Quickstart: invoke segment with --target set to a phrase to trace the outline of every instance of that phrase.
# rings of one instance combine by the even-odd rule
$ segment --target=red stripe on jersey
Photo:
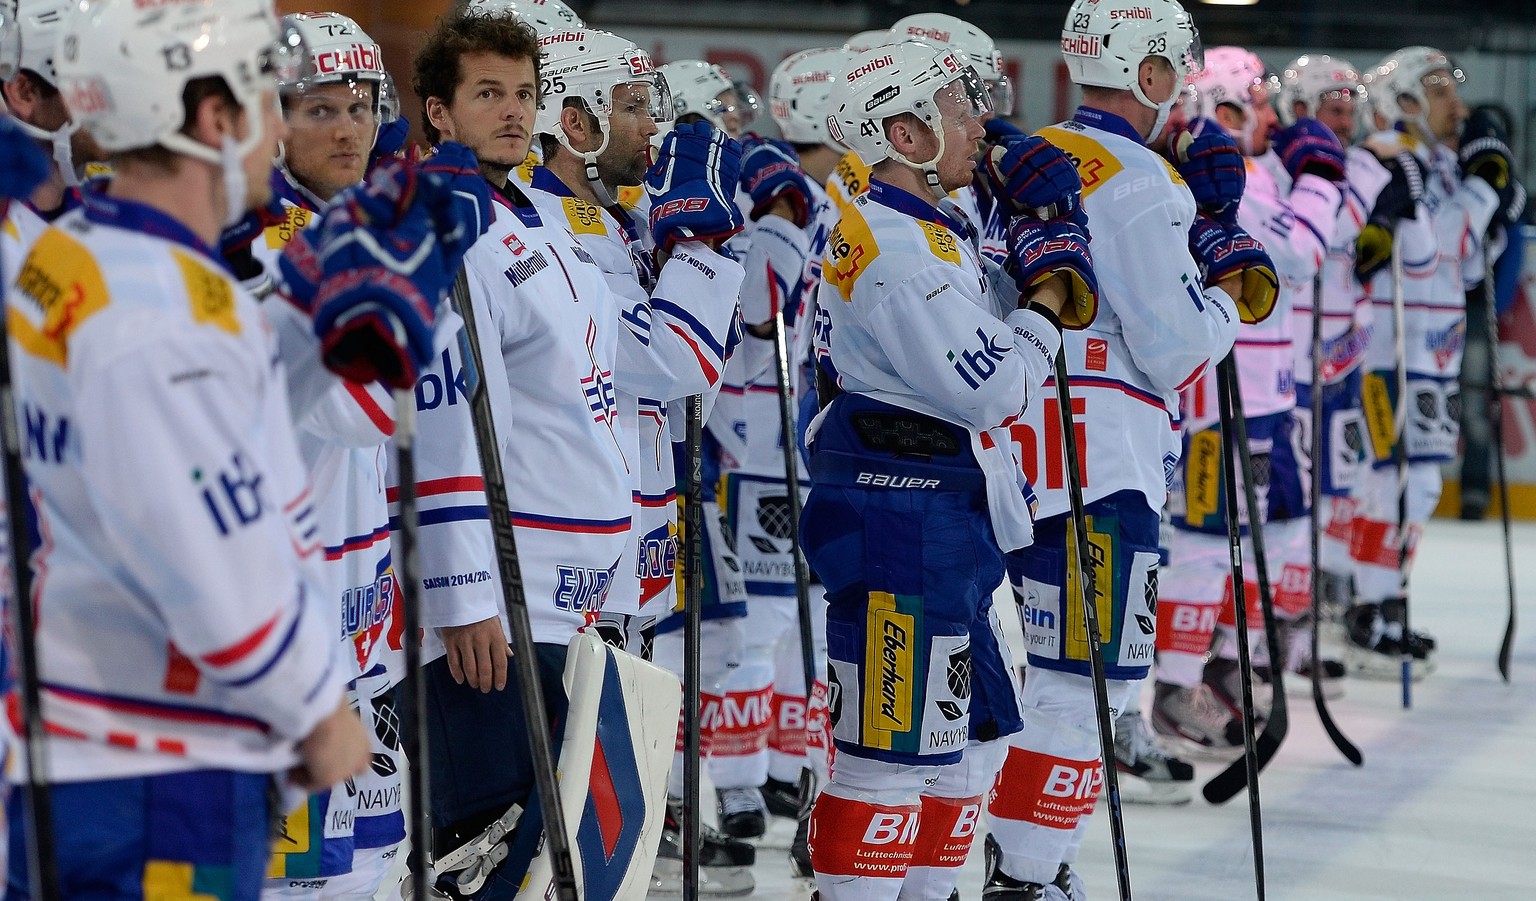
[[[291,513],[309,499],[312,493],[312,486],[306,485],[303,491],[295,498],[283,506],[283,512],[286,514]]]
[[[167,644],[167,667],[163,687],[168,693],[189,695],[195,694],[200,680],[200,672],[193,661],[173,645]]]
[[[719,379],[718,372],[713,366],[690,335],[686,331],[671,323],[667,323],[668,327],[678,334],[687,344],[694,353],[700,366],[711,386],[717,385]]]
[[[484,491],[484,479],[477,476],[461,476],[459,477],[448,477],[418,482],[417,493],[419,497],[471,491]],[[399,487],[392,487],[387,490],[387,500],[391,503],[398,502]]]
[[[366,388],[349,380],[344,382],[348,392],[358,404],[370,421],[383,435],[390,436],[394,434],[395,424],[389,415],[376,401]]]
[[[201,659],[211,666],[224,667],[238,662],[255,651],[276,626],[281,617],[279,613],[238,642],[226,648],[203,655]]]

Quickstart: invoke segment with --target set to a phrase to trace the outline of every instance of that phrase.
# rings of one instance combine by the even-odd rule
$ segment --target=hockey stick
[[[769,289],[774,302],[774,355],[786,484],[790,517],[789,530],[794,567],[802,667],[805,681],[805,708],[808,727],[810,703],[817,680],[808,565],[801,548],[799,520],[802,512],[798,470],[798,432],[794,413],[783,306],[771,264],[767,271]],[[805,765],[802,769],[800,808],[804,816],[808,817],[815,790],[815,776],[810,767]]]
[[[1261,808],[1258,774],[1260,767],[1255,729],[1251,658],[1248,637],[1246,589],[1241,546],[1241,528],[1238,506],[1236,460],[1240,451],[1236,425],[1241,422],[1240,414],[1234,407],[1237,386],[1234,356],[1230,354],[1216,365],[1222,453],[1221,464],[1233,585],[1233,600],[1236,623],[1244,739],[1243,767],[1234,764],[1206,785],[1204,792],[1208,801],[1219,804],[1232,796],[1213,797],[1213,788],[1222,777],[1237,771],[1239,786],[1247,784],[1257,900],[1266,899]],[[1249,534],[1258,535],[1257,507],[1248,506]],[[1280,697],[1281,734],[1284,727],[1283,689],[1276,694]],[[1251,483],[1251,465],[1244,468],[1244,483]],[[1277,741],[1265,743],[1271,757],[1278,745]],[[1274,724],[1273,712],[1265,731],[1267,736]]]
[[[1322,686],[1322,664],[1320,652],[1321,588],[1322,485],[1323,447],[1323,401],[1324,387],[1322,375],[1322,278],[1320,273],[1314,280],[1311,345],[1311,384],[1310,411],[1311,419],[1310,452],[1311,457],[1309,486],[1311,515],[1309,525],[1311,621],[1310,626],[1310,642],[1312,656],[1310,678],[1313,701],[1323,727],[1336,748],[1355,766],[1363,765],[1363,756],[1357,747],[1342,733],[1330,713]],[[1276,682],[1277,690],[1283,690],[1283,674]]]
[[[1510,681],[1511,658],[1517,619],[1517,596],[1515,582],[1515,570],[1512,547],[1512,516],[1508,486],[1504,443],[1502,374],[1499,359],[1499,328],[1494,279],[1494,261],[1484,240],[1484,279],[1489,348],[1489,385],[1493,388],[1489,411],[1496,471],[1497,487],[1500,504],[1508,591],[1508,614],[1497,660],[1499,672],[1506,683]]]
[[[559,792],[557,767],[524,590],[496,428],[486,384],[473,302],[465,270],[461,268],[453,288],[453,302],[464,323],[461,337],[472,411],[478,456],[481,465],[500,578],[503,585],[518,688],[528,724],[528,738],[557,897],[562,901],[578,901],[573,862]]]
[[[1262,529],[1258,514],[1257,492],[1252,479],[1253,467],[1234,356],[1230,356],[1217,366],[1219,403],[1224,443],[1230,431],[1234,471],[1238,459],[1243,461],[1243,485],[1257,585],[1271,672],[1274,676],[1271,709],[1262,732],[1252,739],[1252,761],[1247,755],[1249,745],[1245,740],[1245,755],[1210,780],[1203,789],[1204,797],[1213,804],[1225,803],[1245,787],[1249,787],[1251,806],[1255,812],[1255,854],[1259,855],[1257,814],[1258,800],[1257,775],[1274,756],[1288,732],[1288,705],[1283,686],[1284,661],[1281,657]],[[1238,615],[1238,643],[1244,698],[1245,738],[1254,735],[1246,607]],[[1242,578],[1241,559],[1234,559],[1234,603],[1246,603],[1246,584],[1240,595],[1235,587],[1237,579]],[[1229,530],[1236,529],[1240,537],[1240,525],[1234,505],[1230,517]]]
[[[1123,808],[1114,753],[1114,742],[1098,615],[1095,604],[1089,600],[1097,594],[1089,585],[1097,576],[1091,555],[1070,391],[1065,347],[1055,356],[1055,377],[1057,400],[1060,412],[1072,528],[1071,537],[1076,546],[1076,556],[1068,554],[1068,567],[1076,566],[1077,601],[1083,609],[1095,699],[1104,787],[1108,800],[1111,833],[1118,888],[1121,901],[1132,901],[1127,845],[1123,819]]]
[[[44,744],[46,736],[41,706],[40,668],[35,635],[36,623],[30,563],[32,541],[28,524],[27,487],[22,458],[22,447],[17,422],[18,411],[9,356],[8,333],[0,316],[0,441],[3,445],[6,510],[11,576],[10,599],[15,611],[14,647],[16,651],[27,780],[23,788],[27,860],[33,893],[43,901],[60,899],[52,809]],[[6,204],[0,202],[0,219],[5,213]]]
[[[397,597],[402,612],[405,675],[399,688],[409,745],[409,756],[404,776],[406,797],[410,813],[410,838],[407,861],[412,899],[430,899],[429,847],[432,835],[428,800],[430,796],[425,694],[421,685],[420,613],[417,589],[419,572],[417,557],[419,523],[414,446],[416,427],[415,392],[407,388],[393,391],[396,420],[393,434],[398,478],[398,527],[395,534]]]
[[[1406,319],[1403,281],[1404,277],[1401,242],[1395,233],[1391,251],[1391,274],[1393,297],[1395,380],[1398,391],[1397,407],[1394,413],[1396,439],[1394,449],[1398,479],[1398,499],[1399,581],[1403,613],[1400,663],[1402,708],[1411,708],[1412,661],[1408,590],[1409,575],[1408,566],[1409,543],[1408,500],[1410,470],[1406,444],[1408,436],[1408,384],[1404,328]]]
[[[682,598],[684,617],[683,715],[684,719],[684,810],[682,824],[682,901],[698,901],[700,893],[700,853],[702,841],[702,821],[701,784],[702,779],[701,714],[701,649],[703,572],[702,509],[702,396],[693,394],[685,400],[686,433],[686,467],[684,483],[684,542],[685,580]]]

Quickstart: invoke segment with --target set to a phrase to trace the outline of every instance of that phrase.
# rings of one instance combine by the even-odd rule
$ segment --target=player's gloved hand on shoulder
[[[1089,243],[1090,238],[1085,217],[1080,216],[1043,220],[1028,214],[1019,214],[1012,217],[1008,227],[1008,254],[1004,267],[1023,296],[1027,297],[1043,284],[1055,276],[1062,276],[1067,284],[1067,298],[1058,314],[1061,327],[1069,329],[1085,329],[1095,318],[1098,306],[1098,283],[1094,272]]]
[[[751,196],[752,208],[749,216],[754,222],[765,215],[781,201],[787,202],[791,213],[788,218],[799,228],[805,228],[810,222],[812,189],[793,149],[786,144],[770,139],[753,136],[743,143],[740,185]]]
[[[1381,161],[1391,177],[1378,195],[1365,225],[1356,239],[1354,272],[1361,284],[1366,284],[1379,272],[1389,264],[1397,223],[1405,219],[1416,219],[1418,205],[1424,198],[1424,168],[1418,158],[1407,150]]]
[[[1005,201],[1015,213],[1028,213],[1037,219],[1046,220],[1071,217],[1080,210],[1082,183],[1075,166],[1065,153],[1045,139],[1037,136],[1023,136],[992,146],[984,158],[984,168],[994,194]]]
[[[20,129],[8,114],[0,113],[0,206],[7,200],[27,198],[49,175],[49,161],[33,140]]]
[[[447,201],[429,196],[445,188],[420,179],[416,171],[401,161],[384,161],[360,185],[347,189],[327,211],[318,229],[303,230],[290,241],[279,261],[286,296],[310,313],[326,365],[342,376],[360,383],[378,381],[395,388],[409,388],[432,355],[436,307],[457,273],[457,259],[450,268],[429,206]]]
[[[1293,125],[1278,132],[1272,137],[1272,144],[1283,165],[1294,181],[1304,174],[1316,175],[1335,184],[1343,183],[1345,176],[1345,159],[1344,148],[1332,131],[1317,120],[1303,117],[1298,119]]]
[[[1233,276],[1242,275],[1241,297],[1236,298],[1240,319],[1247,324],[1261,323],[1273,311],[1278,294],[1278,280],[1272,260],[1261,244],[1237,224],[1235,214],[1217,218],[1201,211],[1196,216],[1189,238],[1190,251],[1199,266],[1205,286],[1213,286]]]
[[[678,242],[697,241],[718,244],[740,231],[743,226],[743,217],[733,198],[741,173],[741,145],[726,134],[701,121],[678,125],[666,135],[656,160],[645,175],[645,186],[651,201],[650,224],[658,252],[665,254]]]
[[[1236,143],[1220,124],[1208,119],[1192,119],[1183,129],[1170,138],[1169,147],[1175,169],[1188,185],[1200,210],[1213,214],[1220,214],[1236,206],[1241,199],[1246,185],[1246,171],[1244,159]]]
[[[445,265],[454,270],[458,268],[463,256],[489,227],[492,216],[489,184],[480,171],[477,158],[467,146],[456,142],[442,142],[432,155],[421,160],[416,166],[426,187],[421,188],[423,200],[432,217],[445,257]]]
[[[1029,137],[1027,133],[1009,121],[999,116],[995,116],[983,124],[986,134],[984,141],[993,144],[1006,144],[1012,141]]]

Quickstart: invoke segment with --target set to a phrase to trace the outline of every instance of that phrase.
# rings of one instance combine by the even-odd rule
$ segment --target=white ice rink
[[[1319,724],[1309,696],[1291,696],[1291,733],[1261,777],[1268,897],[1277,901],[1365,901],[1369,899],[1536,899],[1536,605],[1525,604],[1527,619],[1516,641],[1511,685],[1501,681],[1494,663],[1507,612],[1501,531],[1497,521],[1477,524],[1437,520],[1430,524],[1413,582],[1413,622],[1439,639],[1438,671],[1415,686],[1414,709],[1402,710],[1398,684],[1349,679],[1345,696],[1330,705],[1337,723],[1364,753],[1365,765],[1356,770],[1336,752]],[[1256,897],[1245,795],[1214,808],[1197,795],[1193,804],[1169,808],[1126,806],[1126,825],[1134,897],[1143,901],[1227,901]],[[794,825],[778,820],[759,849],[756,898],[804,900],[809,895],[789,879],[785,851]],[[1117,899],[1107,819],[1101,802],[1078,865],[1094,901]],[[1515,524],[1515,554],[1523,599],[1536,596],[1536,524]],[[982,870],[979,839],[959,885],[964,901],[980,898]],[[1197,787],[1221,767],[1198,764]]]

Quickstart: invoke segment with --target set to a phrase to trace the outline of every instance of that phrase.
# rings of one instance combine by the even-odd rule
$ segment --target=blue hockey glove
[[[489,184],[481,173],[476,157],[467,146],[454,142],[442,142],[432,155],[422,160],[417,166],[417,171],[432,188],[423,190],[423,197],[432,216],[448,267],[456,270],[463,256],[489,227],[492,216]]]
[[[1245,162],[1237,145],[1220,124],[1206,119],[1194,119],[1170,140],[1174,166],[1190,188],[1199,209],[1216,215],[1235,207],[1241,198],[1246,184]]]
[[[382,159],[399,155],[404,148],[409,135],[410,121],[403,116],[386,123],[379,128],[370,156],[369,164],[370,168]]]
[[[1068,299],[1058,316],[1064,329],[1085,329],[1095,318],[1098,305],[1098,285],[1089,248],[1089,235],[1082,217],[1041,220],[1025,213],[1013,217],[1008,226],[1008,254],[1004,267],[1013,279],[1021,294],[1028,294],[1037,286],[1056,275],[1063,275],[1069,283]]]
[[[1332,131],[1317,120],[1303,117],[1298,119],[1293,125],[1276,133],[1272,139],[1272,146],[1293,180],[1304,174],[1316,175],[1336,184],[1343,183],[1345,176],[1345,159],[1344,148]]]
[[[1237,304],[1241,321],[1250,325],[1263,321],[1274,309],[1278,292],[1278,281],[1272,261],[1262,245],[1238,225],[1234,215],[1219,219],[1202,212],[1197,215],[1190,233],[1189,244],[1191,253],[1199,265],[1205,285],[1212,286],[1231,276],[1241,274],[1243,285]]]
[[[8,115],[0,114],[0,205],[9,199],[26,199],[49,176],[49,160],[36,145],[34,141],[17,126]]]
[[[741,174],[741,147],[737,142],[703,121],[678,125],[666,136],[657,159],[646,174],[645,183],[651,202],[650,224],[658,251],[665,255],[675,243],[689,241],[720,242],[739,232],[743,226],[743,217],[733,198]]]
[[[400,161],[384,161],[371,172],[366,182],[343,193],[325,215],[319,228],[302,232],[286,247],[280,265],[291,296],[310,292],[308,304],[327,367],[360,384],[377,380],[396,389],[414,385],[418,372],[431,358],[436,307],[455,277],[457,266],[450,266],[438,237],[432,207],[449,201],[432,195],[447,190]]]
[[[994,194],[1005,201],[1016,212],[1029,212],[1039,219],[1053,219],[1072,216],[1080,207],[1082,184],[1075,165],[1062,151],[1043,138],[1036,136],[1025,136],[992,146],[985,157],[984,166]]]
[[[994,144],[1006,144],[1012,141],[1028,137],[1028,134],[1009,121],[999,116],[995,116],[983,124],[986,134],[985,141]]]
[[[752,208],[748,218],[757,221],[773,206],[781,200],[788,201],[792,209],[792,219],[798,228],[805,228],[809,223],[813,191],[793,149],[776,140],[753,137],[744,142],[741,160],[741,186],[751,196]]]

